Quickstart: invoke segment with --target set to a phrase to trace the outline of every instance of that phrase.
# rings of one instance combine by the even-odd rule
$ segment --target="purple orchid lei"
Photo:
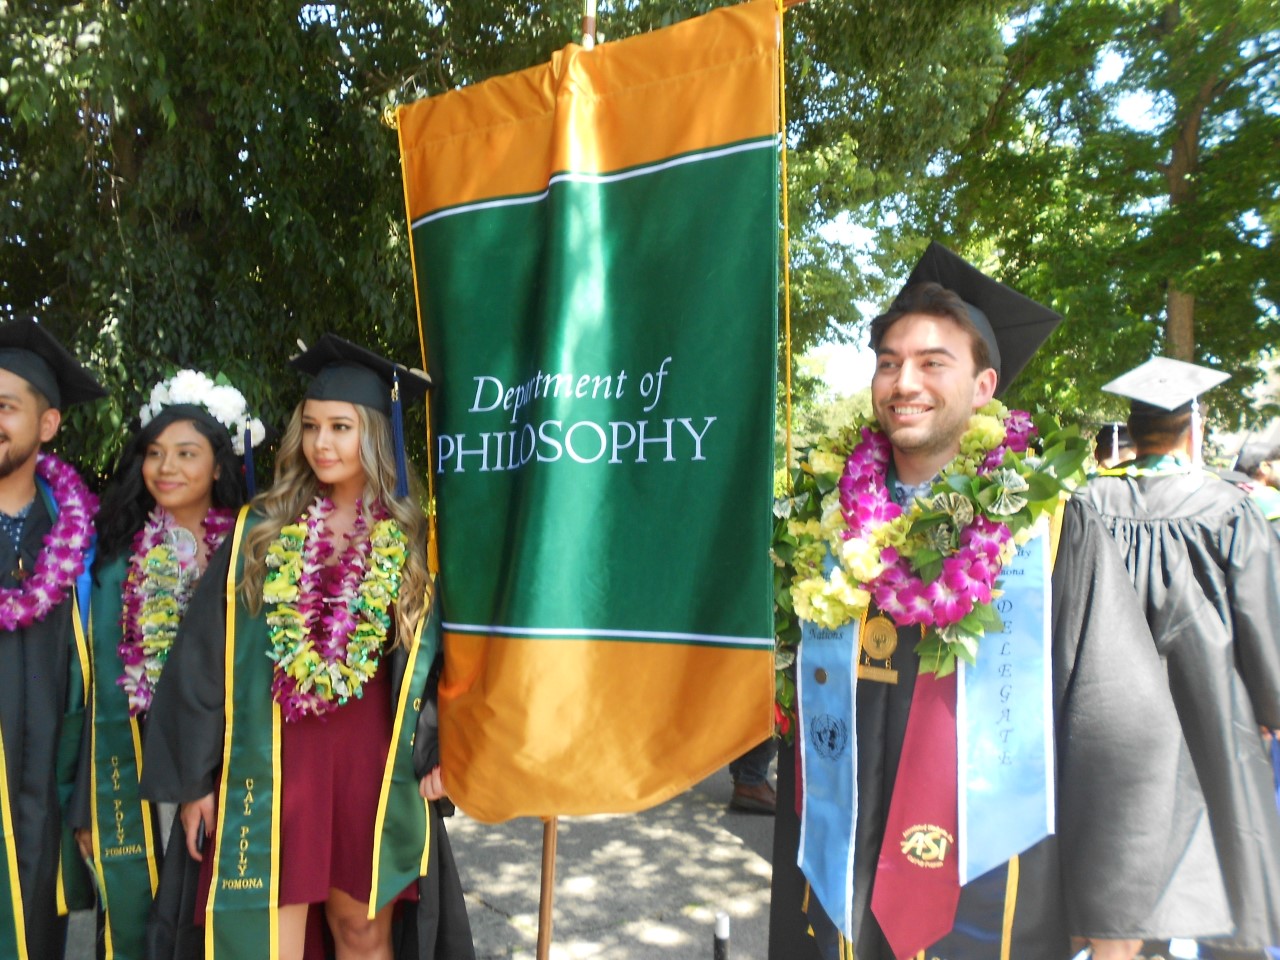
[[[1002,568],[1001,554],[1012,535],[1008,526],[977,513],[959,532],[957,550],[942,558],[941,573],[928,583],[915,573],[910,560],[888,545],[880,553],[885,569],[865,586],[879,608],[899,626],[918,625],[942,629],[960,622],[979,604],[990,604],[993,588]],[[872,425],[862,426],[861,439],[848,456],[839,484],[840,507],[847,529],[842,535],[844,539],[870,539],[878,529],[901,516],[905,509],[890,498],[886,480],[893,449],[887,435]],[[1004,441],[987,451],[976,473],[985,476],[1003,465],[1006,452],[1025,453],[1036,429],[1027,411],[1012,410],[1004,420]]]
[[[287,722],[332,712],[352,697],[361,697],[363,681],[373,674],[386,630],[385,623],[380,632],[361,629],[358,596],[370,569],[371,540],[361,504],[357,503],[356,520],[345,549],[335,562],[338,572],[325,583],[322,573],[334,551],[326,523],[335,506],[327,497],[318,497],[307,512],[296,602],[281,605],[273,616],[283,618],[273,632],[275,669],[271,691]],[[376,503],[370,513],[378,525],[389,519],[383,505]],[[335,689],[334,676],[342,677],[347,689]],[[309,681],[303,690],[302,678]],[[284,617],[291,624],[285,629]]]
[[[49,612],[66,598],[85,565],[85,553],[92,539],[92,519],[98,504],[97,498],[89,491],[74,468],[53,455],[41,453],[38,457],[36,472],[49,486],[59,514],[45,537],[33,571],[20,587],[0,589],[0,630],[13,631],[43,620]]]
[[[168,512],[157,505],[134,539],[122,592],[121,641],[117,649],[124,671],[116,682],[127,694],[130,716],[143,715],[148,709],[196,579],[197,557],[184,557],[166,541],[176,522]],[[208,556],[212,556],[235,524],[235,511],[227,508],[210,508],[203,522],[203,537]]]

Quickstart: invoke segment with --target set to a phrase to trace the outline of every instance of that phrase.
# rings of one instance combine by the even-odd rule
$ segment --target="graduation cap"
[[[46,330],[32,318],[13,320],[0,325],[0,367],[24,379],[48,401],[51,407],[58,409],[105,396],[107,392],[81,364]]]
[[[1198,399],[1199,395],[1229,379],[1230,374],[1171,358],[1156,357],[1103,385],[1102,390],[1129,398],[1131,416],[1148,417],[1191,415],[1193,427],[1198,427],[1200,419]],[[1200,430],[1193,429],[1193,462],[1200,463]]]
[[[959,296],[968,310],[971,320],[987,345],[998,376],[996,395],[1002,394],[1061,320],[1061,315],[989,277],[937,241],[931,243],[912,271],[894,304],[914,285],[934,281]],[[880,339],[876,329],[879,317],[873,322],[872,346]]]
[[[1156,357],[1103,385],[1102,390],[1129,398],[1132,412],[1141,415],[1165,415],[1192,412],[1199,395],[1229,379],[1230,374],[1170,358]]]
[[[432,382],[426,373],[389,360],[334,334],[326,333],[310,349],[300,342],[303,352],[289,360],[291,366],[312,377],[304,399],[348,402],[372,408],[389,417],[392,425],[397,469],[396,497],[408,496],[407,471],[404,451],[402,405],[404,400],[415,402],[424,398]]]
[[[1095,452],[1109,450],[1109,455],[1112,460],[1118,460],[1120,449],[1124,447],[1132,447],[1133,443],[1126,424],[1117,422],[1105,424],[1098,432],[1095,444]]]

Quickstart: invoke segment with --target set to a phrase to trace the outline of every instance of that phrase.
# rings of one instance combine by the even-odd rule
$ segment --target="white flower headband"
[[[244,456],[244,434],[247,428],[253,447],[259,445],[265,438],[265,427],[259,419],[250,416],[244,396],[220,374],[215,381],[199,371],[184,369],[153,387],[149,401],[142,406],[139,416],[143,428],[165,408],[176,405],[191,405],[201,407],[228,431],[235,455]]]

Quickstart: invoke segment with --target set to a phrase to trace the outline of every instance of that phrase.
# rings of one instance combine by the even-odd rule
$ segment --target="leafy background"
[[[1261,380],[1276,338],[1280,262],[1273,239],[1280,220],[1280,31],[1273,0],[1061,0],[1048,3],[961,0],[925,6],[904,0],[811,0],[786,15],[793,350],[863,337],[865,322],[931,238],[940,239],[1011,284],[1060,310],[1067,320],[1007,397],[1012,403],[1094,421],[1120,412],[1097,386],[1156,352],[1212,363],[1234,377],[1212,400],[1220,425],[1255,422],[1276,412],[1244,391]],[[281,425],[303,385],[284,365],[297,346],[328,329],[415,364],[419,353],[395,135],[384,118],[396,105],[540,62],[581,33],[577,2],[368,0],[330,5],[238,0],[110,0],[78,3],[0,0],[0,315],[36,315],[98,372],[113,394],[109,402],[68,412],[59,447],[99,478],[111,465],[148,385],[181,365],[227,373],[268,421]],[[721,4],[664,0],[603,0],[597,17],[605,41],[657,28]],[[840,412],[814,379],[797,377],[799,429]],[[409,435],[423,435],[420,411]]]

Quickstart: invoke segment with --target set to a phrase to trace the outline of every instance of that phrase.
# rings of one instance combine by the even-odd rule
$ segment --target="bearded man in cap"
[[[1211,834],[1217,857],[1195,868],[1227,890],[1230,920],[1215,939],[1202,939],[1215,959],[1264,958],[1266,948],[1280,943],[1280,821],[1265,734],[1280,727],[1280,544],[1250,494],[1199,464],[1199,395],[1228,378],[1225,373],[1159,356],[1102,387],[1130,399],[1129,429],[1138,453],[1132,462],[1099,472],[1080,495],[1100,513],[1118,544],[1148,621],[1185,733],[1185,767],[1196,771],[1209,808],[1201,829]]]
[[[830,958],[869,960],[1065,960],[1087,945],[1098,960],[1130,960],[1155,930],[1170,936],[1211,928],[1198,909],[1199,880],[1177,870],[1187,848],[1201,842],[1171,808],[1181,734],[1156,655],[1118,553],[1094,510],[1062,498],[1052,461],[1027,449],[1030,418],[988,404],[1015,376],[1060,318],[933,244],[890,309],[874,321],[870,339],[878,358],[870,395],[874,414],[837,452],[840,481],[819,522],[827,555],[819,578],[797,571],[791,593],[798,617],[807,618],[796,661],[799,767],[785,755],[780,764],[769,956],[775,960]],[[1012,520],[1031,500],[1045,505],[1014,533]],[[958,637],[964,649],[959,664],[946,645]],[[943,571],[925,584],[931,562]]]
[[[58,767],[74,769],[74,751],[81,736],[73,721],[82,719],[84,682],[78,650],[84,643],[77,608],[77,586],[86,569],[96,502],[73,468],[40,449],[57,435],[63,406],[103,396],[105,392],[60,344],[34,321],[0,323],[0,813],[5,831],[0,839],[0,866],[8,895],[0,897],[0,958],[58,958],[64,953],[66,891],[73,872],[84,868],[77,858],[64,859]]]

